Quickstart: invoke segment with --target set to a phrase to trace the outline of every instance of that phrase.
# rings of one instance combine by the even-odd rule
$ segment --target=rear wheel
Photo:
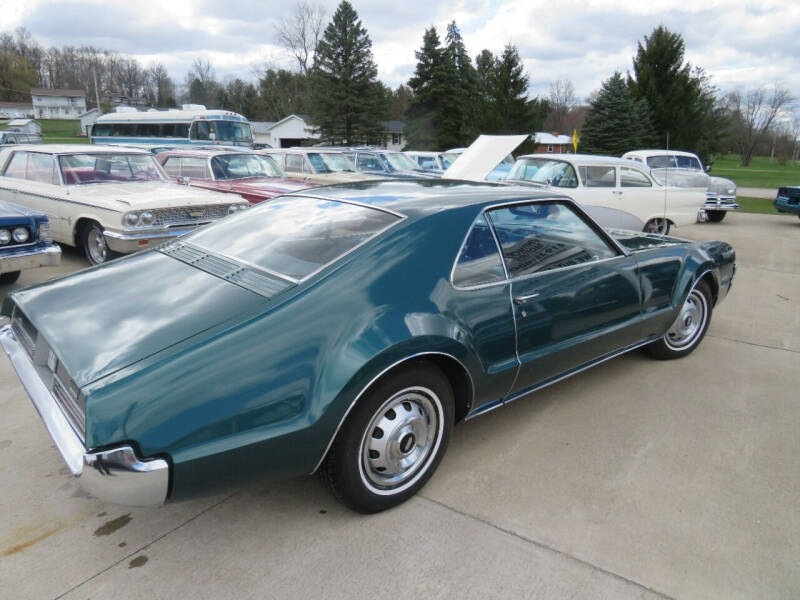
[[[707,217],[710,222],[721,222],[725,217],[727,213],[726,211],[707,211]]]
[[[454,408],[453,392],[445,376],[434,366],[424,363],[417,363],[407,369],[390,376],[377,384],[364,395],[345,422],[321,467],[322,478],[335,497],[351,509],[365,513],[378,512],[402,503],[423,487],[437,467],[447,447],[453,422]]]
[[[670,220],[663,218],[652,218],[645,224],[644,231],[648,233],[654,233],[664,235],[668,235],[670,228]]]
[[[15,283],[18,279],[20,275],[21,271],[14,271],[12,272],[7,272],[0,275],[0,284],[5,285]]]
[[[706,332],[710,322],[712,310],[712,298],[709,286],[705,281],[701,281],[696,284],[687,297],[677,317],[665,335],[659,340],[645,347],[651,355],[659,359],[669,359],[680,358],[689,354],[700,344]]]

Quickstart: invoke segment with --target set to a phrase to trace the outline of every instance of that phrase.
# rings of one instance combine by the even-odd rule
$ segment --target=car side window
[[[620,167],[620,181],[621,187],[652,187],[652,183],[645,174],[638,170],[625,167]]]
[[[169,176],[176,177],[180,175],[180,157],[173,156],[167,158],[164,163],[163,167]]]
[[[579,166],[580,176],[584,183],[584,187],[592,187],[611,188],[616,187],[616,175],[614,166]]]
[[[519,277],[614,257],[618,255],[597,232],[565,203],[549,202],[504,207],[492,210],[488,213],[502,250],[504,261],[510,277]]]
[[[12,156],[5,169],[3,175],[7,177],[11,177],[21,179],[25,179],[26,177],[28,154],[27,152],[15,152]]]
[[[453,285],[457,287],[469,287],[489,283],[503,281],[505,276],[500,255],[488,222],[482,213],[473,224],[463,245],[453,272]]]
[[[208,178],[207,166],[205,158],[187,157],[183,157],[181,163],[181,170],[180,168],[181,175],[193,178]]]
[[[34,152],[29,154],[29,159],[27,164],[26,177],[27,180],[45,183],[52,184],[54,179],[55,166],[55,162],[52,155]]]
[[[303,157],[300,155],[290,154],[286,154],[286,171],[303,172]]]

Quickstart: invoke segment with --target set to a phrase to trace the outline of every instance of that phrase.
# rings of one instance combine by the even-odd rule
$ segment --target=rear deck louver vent
[[[271,298],[292,286],[292,283],[250,267],[243,266],[232,260],[207,253],[200,248],[181,242],[173,242],[159,248],[160,252],[175,259],[195,267],[203,271],[267,298]]]

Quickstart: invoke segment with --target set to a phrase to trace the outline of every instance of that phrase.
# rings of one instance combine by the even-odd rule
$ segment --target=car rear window
[[[231,216],[183,238],[188,243],[262,269],[298,280],[308,276],[324,266],[337,260],[354,248],[398,221],[401,217],[384,211],[364,206],[329,200],[303,197],[286,197],[268,202]]]

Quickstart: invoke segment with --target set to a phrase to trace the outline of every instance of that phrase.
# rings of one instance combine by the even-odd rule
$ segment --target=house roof
[[[534,135],[534,139],[535,143],[544,144],[572,144],[572,140],[571,136],[564,134],[557,135],[547,132],[536,132]]]
[[[73,89],[61,89],[39,88],[31,88],[30,92],[32,96],[45,96],[68,97],[85,97],[85,93],[83,90]]]
[[[0,108],[17,108],[21,109],[28,108],[32,110],[32,102],[10,102],[4,101],[0,103]]]
[[[8,122],[8,126],[23,126],[29,123],[34,123],[38,124],[35,120],[31,119],[27,119],[19,118],[17,119],[13,119]]]
[[[269,122],[250,121],[251,129],[252,133],[267,133],[276,122],[269,121]]]
[[[404,133],[405,124],[403,121],[395,120],[390,120],[388,121],[383,121],[381,124],[386,132],[395,133]]]

